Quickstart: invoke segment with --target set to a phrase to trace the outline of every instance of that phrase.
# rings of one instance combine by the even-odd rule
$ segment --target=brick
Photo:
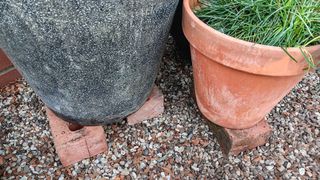
[[[254,126],[250,128],[246,129],[238,130],[225,128],[217,125],[207,120],[207,122],[209,126],[221,147],[222,150],[225,155],[236,155],[240,153],[241,152],[256,148],[257,147],[266,144],[271,134],[271,129],[266,120],[264,119]]]
[[[107,151],[107,147],[105,134],[102,126],[83,126],[76,124],[72,124],[63,120],[58,117],[50,110],[46,108],[47,115],[48,117],[52,135],[56,151],[58,155],[63,166],[69,166],[84,159],[88,158]]]
[[[12,64],[7,56],[1,48],[0,50],[0,71],[5,69],[11,66],[12,66]]]
[[[21,78],[21,76],[19,72],[12,66],[13,67],[9,68],[2,72],[0,70],[0,88],[5,86],[11,82],[12,82],[20,78]]]
[[[154,86],[154,87],[148,99],[145,103],[139,110],[132,114],[127,117],[127,121],[129,125],[133,125],[139,123],[140,123],[145,120],[157,117],[163,113],[164,111],[164,98],[162,93],[157,86]]]
[[[0,88],[5,86],[10,83],[20,78],[22,78],[21,77],[20,73],[16,70],[11,62],[2,49],[0,49]]]

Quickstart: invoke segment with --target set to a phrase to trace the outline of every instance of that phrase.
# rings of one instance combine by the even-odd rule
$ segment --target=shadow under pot
[[[214,123],[223,127],[233,129],[244,129],[252,127],[263,119],[303,77],[306,71],[304,70],[308,65],[299,49],[300,48],[288,48],[288,52],[298,61],[295,62],[279,47],[256,44],[238,39],[224,34],[210,27],[195,16],[192,10],[199,5],[197,0],[184,0],[183,9],[183,30],[187,38],[190,43],[196,99],[200,110],[204,116]],[[320,45],[316,45],[305,48],[315,59],[320,59]]]
[[[179,55],[183,60],[184,63],[187,64],[191,64],[191,59],[189,42],[188,41],[183,33],[182,26],[182,8],[183,0],[179,0],[179,3],[175,13],[172,26],[170,32],[172,36],[174,39],[177,51]]]
[[[84,125],[102,125],[120,121],[125,117],[139,109],[146,100],[152,89],[158,70],[178,0],[148,0],[144,1],[134,0],[120,1],[116,0],[94,1],[90,0],[86,1],[82,0],[51,1],[35,0],[21,2],[17,0],[6,0],[0,4],[0,46],[11,59],[16,67],[47,106],[59,116],[68,121]]]

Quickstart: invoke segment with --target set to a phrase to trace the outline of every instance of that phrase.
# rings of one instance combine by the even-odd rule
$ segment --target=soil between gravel
[[[184,65],[175,48],[172,38],[170,38],[163,59],[157,82],[165,97],[165,113],[160,117],[148,120],[138,125],[130,126],[125,122],[118,124],[104,127],[106,134],[109,151],[66,168],[62,167],[54,148],[52,139],[43,104],[24,80],[20,81],[1,90],[0,99],[0,179],[77,179],[144,179],[196,179],[200,178],[217,179],[319,179],[320,173],[320,71],[308,74],[284,100],[268,115],[267,119],[273,129],[273,133],[268,143],[249,152],[244,152],[237,156],[224,157],[217,142],[207,126],[201,118],[191,94],[192,88],[192,69],[190,65]]]

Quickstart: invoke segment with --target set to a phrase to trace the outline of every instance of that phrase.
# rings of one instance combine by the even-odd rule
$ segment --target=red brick
[[[84,127],[80,125],[74,124],[64,121],[55,115],[52,111],[47,108],[46,110],[49,121],[50,126],[56,151],[58,155],[63,166],[68,166],[87,158],[91,157],[96,155],[107,151],[107,147],[105,134],[102,126],[84,126]]]
[[[3,87],[11,82],[12,82],[20,78],[21,78],[21,76],[19,72],[12,66],[12,67],[3,72],[0,71],[0,88]]]
[[[127,119],[129,125],[133,125],[141,122],[148,119],[154,118],[160,115],[164,112],[164,98],[162,93],[157,86],[154,86],[150,96],[143,106],[136,112],[128,116]]]
[[[257,147],[265,144],[268,140],[271,134],[271,129],[266,120],[264,119],[254,126],[250,128],[246,129],[238,130],[230,129],[219,126],[207,120],[207,122],[209,126],[221,147],[222,150],[225,155],[230,155],[228,154],[236,155],[244,151],[256,148]]]
[[[2,49],[0,49],[0,71],[5,69],[11,66],[12,66],[12,64],[9,59],[6,55]]]

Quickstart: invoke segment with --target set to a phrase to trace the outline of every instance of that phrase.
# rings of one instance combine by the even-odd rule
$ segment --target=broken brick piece
[[[129,125],[133,125],[141,122],[144,120],[150,119],[156,117],[160,115],[164,112],[164,98],[162,93],[157,86],[154,86],[154,87],[148,99],[145,103],[139,110],[132,114],[127,117],[127,120]]]
[[[264,119],[254,126],[250,128],[246,129],[238,130],[225,128],[217,125],[207,120],[207,122],[209,126],[221,147],[222,150],[225,155],[230,155],[228,154],[236,155],[243,151],[249,150],[265,144],[268,140],[271,134],[271,129],[266,120],[267,119]]]
[[[87,158],[91,157],[104,152],[107,151],[107,147],[105,134],[102,126],[83,126],[76,124],[72,124],[63,120],[58,117],[50,110],[47,107],[46,110],[50,125],[54,143],[57,153],[63,166],[68,166]]]

